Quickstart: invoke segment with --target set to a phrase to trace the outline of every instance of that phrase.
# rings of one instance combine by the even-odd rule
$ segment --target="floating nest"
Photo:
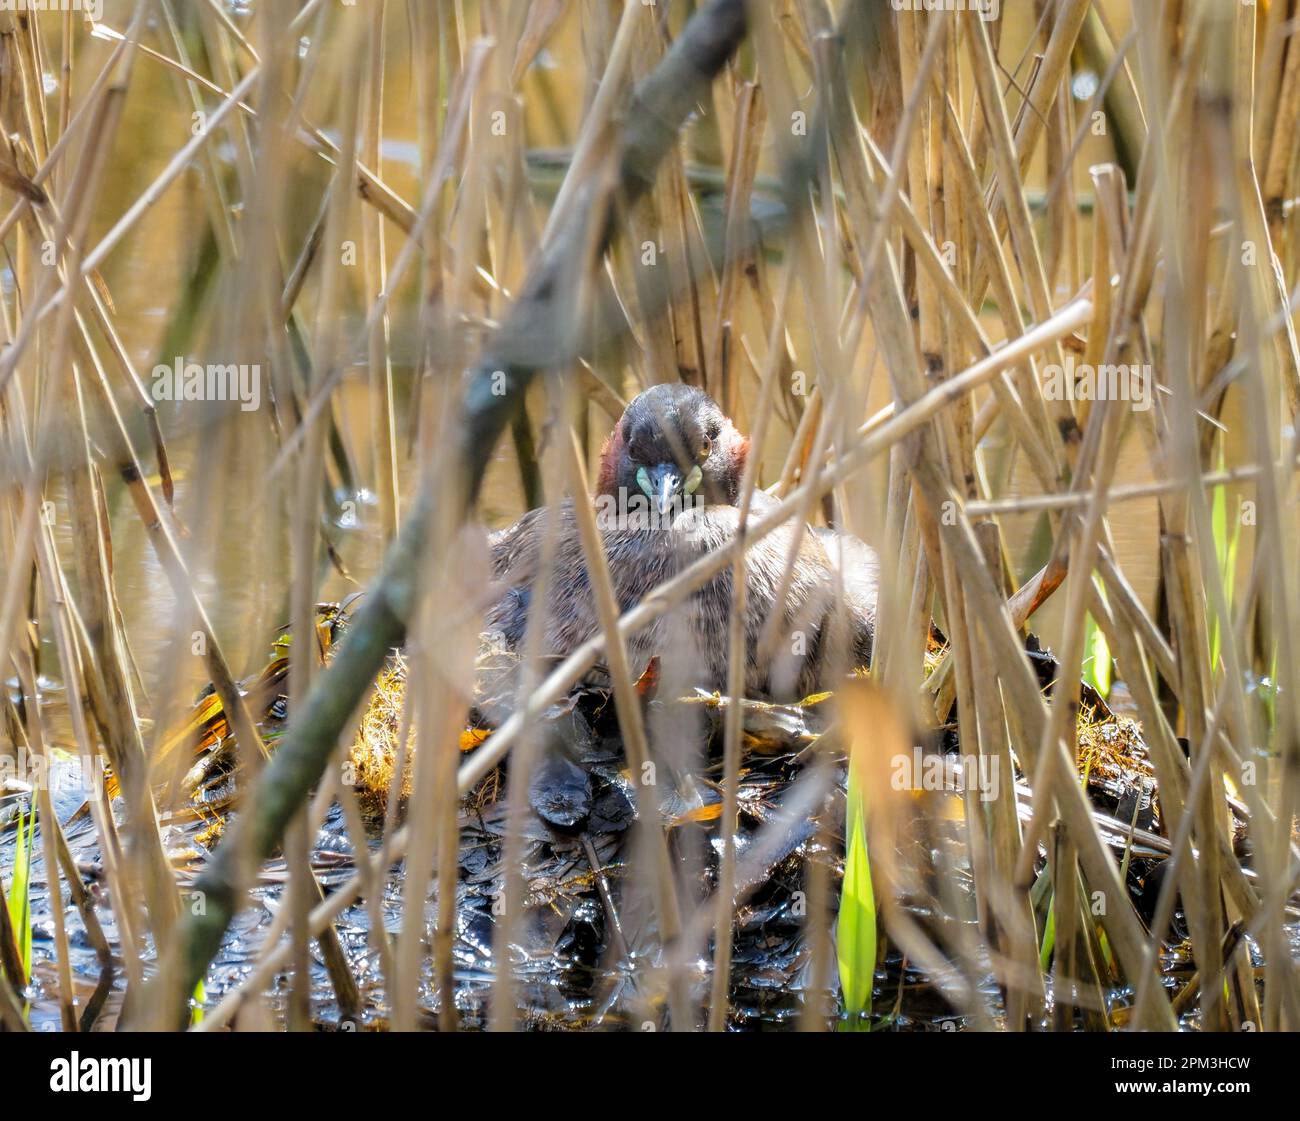
[[[350,746],[343,779],[355,792],[366,823],[378,827],[386,818],[390,796],[396,791],[400,818],[412,791],[414,746],[418,741],[417,727],[407,706],[409,662],[396,651],[380,672]],[[1101,697],[1086,686],[1077,728],[1078,770],[1101,805],[1123,821],[1136,810],[1143,828],[1153,828],[1159,823],[1154,774],[1138,722],[1112,712]],[[243,766],[218,699],[209,687],[198,699],[188,724],[171,743],[188,743],[192,758],[180,786],[193,811],[212,820],[207,840],[219,838],[222,816],[235,804]],[[810,748],[821,734],[833,695],[826,691],[790,705],[743,700],[743,748],[747,755],[770,756]],[[516,657],[484,642],[478,654],[474,707],[458,741],[461,752],[471,752],[490,736],[495,716],[509,710],[518,664]],[[282,734],[288,713],[288,650],[291,639],[286,627],[277,634],[267,666],[243,688],[260,719],[259,728],[270,749]],[[611,690],[598,674],[545,715],[544,723],[552,725],[574,713],[580,703],[603,717],[611,706]],[[320,604],[317,609],[317,637],[321,658],[329,660],[348,623],[355,598],[342,604]],[[696,710],[707,721],[709,738],[718,736],[729,699],[700,689],[693,695],[675,699],[683,708]],[[1027,650],[1047,690],[1055,680],[1056,661],[1032,639]],[[658,688],[657,667],[653,662],[637,685],[639,694],[650,700]],[[942,635],[932,634],[927,649],[927,672],[943,653]],[[480,810],[496,786],[482,783],[472,798]],[[570,754],[583,755],[584,745],[569,743]],[[394,779],[400,759],[403,771],[399,790]],[[572,740],[575,734],[570,720],[564,736]],[[616,739],[617,722],[604,733]],[[959,749],[954,734],[945,747]]]

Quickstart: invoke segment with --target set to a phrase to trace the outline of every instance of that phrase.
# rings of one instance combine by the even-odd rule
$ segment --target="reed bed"
[[[691,1030],[733,1027],[733,931],[764,885],[791,821],[808,822],[799,951],[801,1029],[894,1026],[880,983],[893,967],[915,971],[955,1023],[980,1030],[1297,1030],[1300,730],[1296,310],[1300,57],[1295,0],[1006,0],[978,5],[815,0],[521,0],[359,4],[122,0],[95,14],[0,12],[0,332],[0,653],[5,675],[0,760],[7,760],[0,885],[0,1027],[20,1032],[43,1007],[63,1028],[464,1027],[457,894],[465,821],[499,810],[502,882],[482,1024],[547,1026],[512,951],[529,924],[529,778],[549,764],[544,718],[598,675],[618,730],[637,825],[620,857],[583,835],[584,888],[603,910],[624,1016],[587,1022]],[[742,535],[621,611],[589,502],[574,504],[601,632],[562,659],[545,660],[531,630],[490,710],[482,705],[488,528],[590,488],[601,438],[641,388],[676,379],[704,387],[752,440],[740,505],[769,492]],[[793,520],[854,533],[880,554],[879,621],[870,669],[843,663],[829,724],[808,738],[780,806],[739,845],[760,728],[803,717],[742,704],[746,636],[735,621],[712,763],[700,725],[655,702],[628,640],[730,568],[734,621],[744,612],[744,548]],[[271,884],[280,905],[254,935],[241,981],[212,994],[210,969],[250,899]],[[193,798],[238,776],[200,853],[180,854],[174,832],[204,818]],[[899,763],[947,738],[951,783],[897,782]],[[51,776],[73,756],[102,778],[77,804],[58,802]],[[673,783],[709,764],[717,800],[672,810]],[[1093,796],[1102,781],[1139,785],[1131,818]],[[690,669],[665,650],[658,697],[686,692]],[[316,844],[328,818],[351,844],[341,873]],[[52,931],[33,962],[30,900],[43,891]],[[70,936],[84,930],[96,967],[75,969]],[[1031,633],[1043,629],[1055,654],[1049,687]]]

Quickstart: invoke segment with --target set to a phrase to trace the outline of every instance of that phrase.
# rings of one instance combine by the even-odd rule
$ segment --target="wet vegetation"
[[[1279,1031],[1300,1028],[1300,700],[1297,470],[1300,45],[1296,0],[1006,0],[981,7],[860,0],[438,0],[426,4],[108,0],[100,16],[0,11],[0,658],[0,1030],[716,1030]],[[591,512],[628,402],[663,381],[702,387],[738,429],[727,530],[626,595],[627,555]],[[580,576],[509,585],[494,535],[533,509],[539,559],[567,546]],[[535,605],[581,594],[590,628],[558,642]],[[880,561],[864,608],[849,557],[864,541]],[[518,632],[486,625],[516,596]]]

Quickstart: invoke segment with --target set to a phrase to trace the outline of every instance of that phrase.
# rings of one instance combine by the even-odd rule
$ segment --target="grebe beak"
[[[681,491],[684,479],[675,464],[659,464],[652,467],[639,469],[636,476],[639,486],[655,504],[658,512],[661,516],[669,512],[673,502]]]

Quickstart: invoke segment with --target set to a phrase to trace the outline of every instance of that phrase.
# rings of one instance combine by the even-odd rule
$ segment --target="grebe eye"
[[[708,458],[711,453],[712,445],[712,440],[706,437],[703,441],[700,450],[699,458],[702,460]]]

